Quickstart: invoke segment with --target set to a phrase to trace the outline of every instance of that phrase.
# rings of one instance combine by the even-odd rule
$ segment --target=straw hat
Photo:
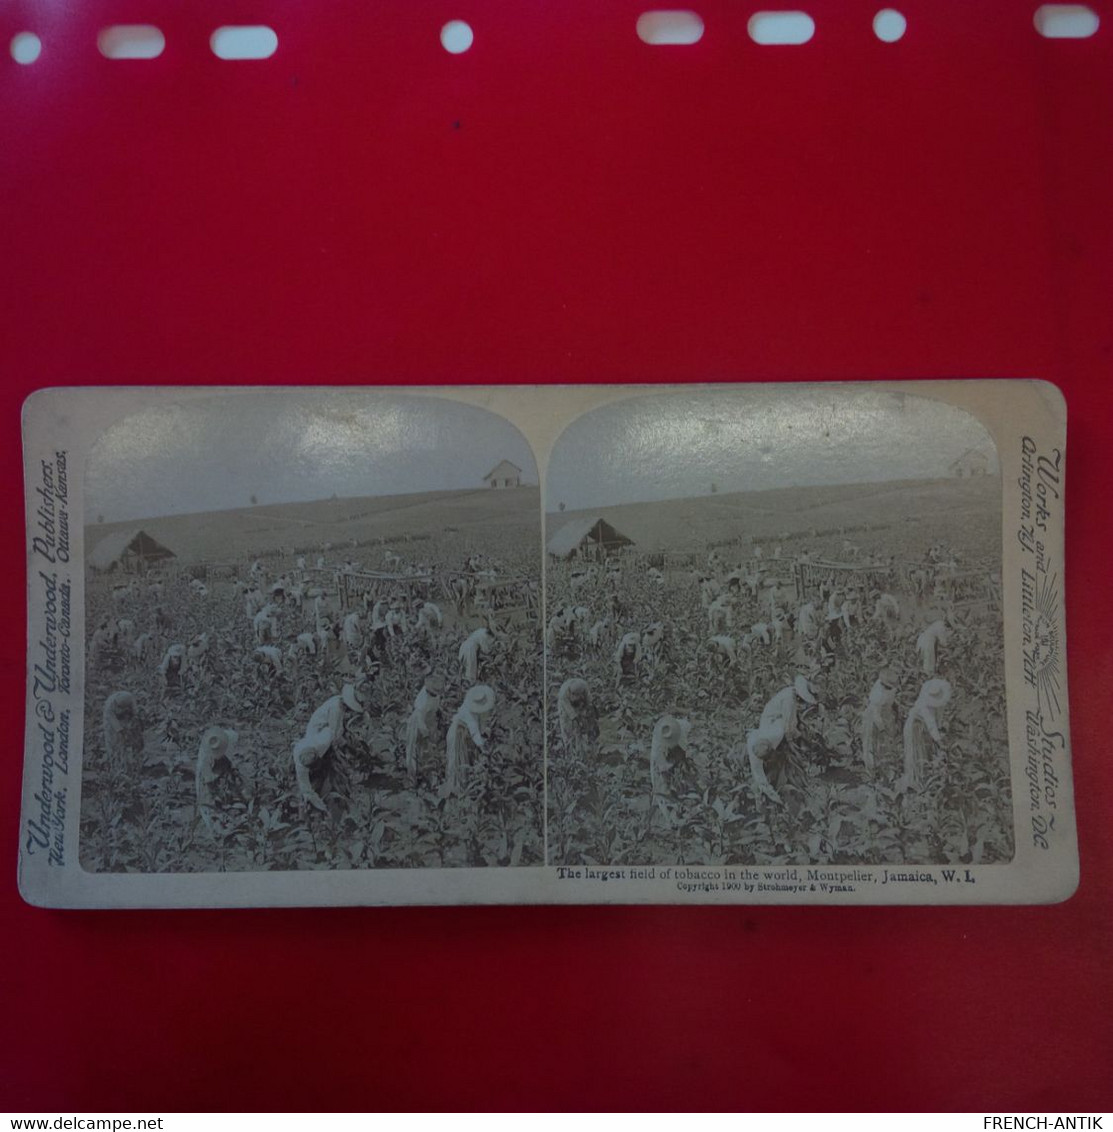
[[[942,708],[950,701],[952,694],[952,688],[948,681],[939,678],[926,681],[922,687],[918,699],[921,705],[933,709]]]
[[[576,703],[585,703],[590,697],[589,689],[586,682],[580,678],[570,678],[561,686],[560,695]]]
[[[106,705],[111,713],[118,717],[122,715],[135,712],[136,704],[133,694],[127,691],[119,691],[109,696]]]
[[[795,677],[794,686],[797,695],[807,703],[814,704],[817,702],[813,686],[807,678],[803,674],[799,674]]]
[[[660,717],[654,728],[654,736],[660,736],[665,745],[670,748],[684,745],[690,726],[686,721],[682,721],[670,715]]]
[[[464,710],[474,715],[481,715],[490,712],[495,704],[495,692],[489,685],[479,684],[469,689],[465,695],[462,706]]]
[[[238,733],[233,730],[220,727],[211,726],[202,734],[200,744],[200,752],[211,760],[215,760],[229,755],[234,747],[238,739]]]

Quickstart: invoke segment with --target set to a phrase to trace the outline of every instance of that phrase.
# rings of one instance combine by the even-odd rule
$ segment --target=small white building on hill
[[[983,451],[971,448],[949,464],[949,470],[952,476],[960,478],[989,475],[989,455]]]
[[[490,487],[498,489],[519,487],[521,483],[521,474],[522,470],[510,461],[504,459],[484,477],[484,483]]]

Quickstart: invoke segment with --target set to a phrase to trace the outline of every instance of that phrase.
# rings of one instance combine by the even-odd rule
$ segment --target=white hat
[[[590,692],[588,684],[582,678],[570,678],[563,683],[560,689],[560,695],[579,701],[585,700],[590,698]]]
[[[136,705],[134,697],[132,693],[126,690],[116,692],[110,695],[106,701],[106,705],[111,713],[118,716],[122,708],[126,712],[134,712]]]
[[[200,747],[201,751],[213,758],[217,758],[228,755],[234,747],[238,739],[238,733],[230,729],[213,726],[207,729],[201,736]]]
[[[486,714],[493,709],[495,702],[495,692],[489,685],[479,684],[469,689],[465,695],[462,705],[463,709],[474,715]]]
[[[785,737],[784,722],[779,720],[771,724],[750,731],[747,735],[747,749],[749,753],[760,759],[765,759],[778,747]]]
[[[952,688],[948,681],[936,678],[926,681],[922,687],[918,699],[919,703],[926,707],[933,708],[940,708],[944,706],[950,701],[952,694]]]
[[[817,703],[816,699],[814,689],[808,679],[803,674],[799,674],[795,677],[794,686],[797,695],[807,703],[812,704]]]
[[[344,684],[341,694],[341,699],[344,704],[353,711],[358,712],[365,712],[366,706],[362,698],[364,691],[364,687],[351,684]]]
[[[660,735],[663,741],[670,747],[683,744],[686,740],[691,725],[686,720],[682,721],[670,715],[665,715],[658,720],[654,728],[654,735]]]

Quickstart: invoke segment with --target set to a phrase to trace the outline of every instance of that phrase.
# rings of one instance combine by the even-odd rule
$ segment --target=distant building
[[[601,558],[624,547],[634,545],[633,541],[599,516],[589,516],[568,522],[552,535],[547,546],[548,553],[554,557],[565,559],[577,557],[588,557]]]
[[[976,476],[984,476],[989,474],[989,456],[983,451],[975,449],[969,449],[949,464],[950,475],[957,478],[966,478]]]
[[[102,539],[88,556],[88,564],[97,571],[108,572],[118,570],[129,573],[145,573],[150,567],[160,565],[176,557],[173,552],[141,529],[118,531]]]
[[[498,489],[509,488],[515,488],[521,486],[521,469],[508,460],[504,459],[482,479],[489,487]]]

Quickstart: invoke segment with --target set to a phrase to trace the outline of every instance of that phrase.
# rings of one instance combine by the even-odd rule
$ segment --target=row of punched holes
[[[688,10],[655,10],[642,13],[635,26],[640,40],[651,45],[691,45],[703,38],[704,22],[696,12]],[[100,53],[108,59],[153,59],[162,54],[166,40],[160,29],[151,25],[114,25],[101,30],[97,43]],[[278,35],[269,26],[220,26],[210,37],[210,47],[217,57],[227,60],[268,59],[278,47]],[[748,22],[749,36],[760,45],[798,45],[810,41],[816,28],[813,18],[803,11],[771,11],[755,13]],[[1047,4],[1037,8],[1032,19],[1038,33],[1048,38],[1087,38],[1095,33],[1100,23],[1097,14],[1085,5]],[[475,36],[470,25],[463,20],[451,20],[440,29],[440,41],[447,53],[460,54],[471,48]],[[873,31],[879,39],[890,44],[902,38],[908,26],[905,16],[895,9],[882,9],[873,18]],[[34,32],[24,31],[11,38],[10,56],[18,63],[31,64],[41,56],[42,42]]]

